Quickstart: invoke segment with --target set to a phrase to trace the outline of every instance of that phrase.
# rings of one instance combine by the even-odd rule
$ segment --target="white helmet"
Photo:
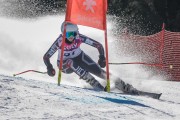
[[[66,32],[78,32],[78,26],[76,24],[68,23],[66,25]],[[63,22],[61,26],[61,32],[63,33],[64,32],[64,28],[65,22]]]

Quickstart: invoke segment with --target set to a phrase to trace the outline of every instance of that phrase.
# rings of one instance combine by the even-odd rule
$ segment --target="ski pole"
[[[43,72],[34,70],[28,70],[15,74],[12,75],[15,76],[29,72],[34,72],[44,74],[48,73],[47,72]]]

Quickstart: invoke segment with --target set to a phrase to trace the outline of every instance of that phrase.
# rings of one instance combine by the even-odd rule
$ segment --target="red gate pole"
[[[66,27],[67,23],[66,23],[68,15],[67,17],[67,9],[69,8],[66,8],[65,22],[64,20],[65,24],[64,25],[63,38],[61,48],[61,52],[60,63],[59,67],[58,80],[58,86],[60,86],[60,84],[62,77],[62,67],[63,61],[64,51],[65,41],[66,31]],[[69,3],[68,2],[70,1],[67,0],[67,6]]]
[[[62,77],[62,66],[63,62],[64,50],[65,41],[66,29],[66,20],[64,26],[63,38],[61,48],[61,52],[60,63],[59,68],[58,81],[58,86],[60,86],[60,84]]]
[[[107,82],[107,86],[106,84],[107,90],[107,92],[110,92],[110,77],[109,73],[110,75],[109,70],[109,66],[108,62],[109,64],[108,51],[108,46],[107,33],[107,25],[106,14],[104,14],[104,21],[105,19],[104,24],[105,30],[104,28],[105,41],[105,45],[106,59],[106,72],[107,78],[106,76]],[[107,11],[107,6],[104,6],[104,10]],[[107,5],[107,1],[108,0],[103,1],[106,2],[105,5]]]

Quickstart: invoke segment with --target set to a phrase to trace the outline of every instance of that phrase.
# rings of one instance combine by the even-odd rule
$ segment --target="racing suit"
[[[92,60],[88,55],[83,52],[80,48],[81,43],[84,43],[94,47],[98,49],[99,53],[100,56],[104,56],[104,49],[102,45],[98,42],[88,37],[81,34],[78,34],[73,42],[74,43],[69,44],[65,42],[64,51],[63,61],[62,72],[69,74],[73,72],[77,74],[77,75],[88,83],[94,88],[98,90],[105,90],[106,92],[106,87],[104,87],[90,74],[93,74],[103,79],[106,79],[106,72],[102,69],[101,69],[99,65]],[[57,65],[59,67],[61,51],[61,48],[63,37],[61,34],[56,40],[45,54],[43,58],[46,65],[46,66],[50,66],[51,65],[50,60],[51,56],[58,50],[58,54]],[[122,80],[120,78],[116,78],[118,79],[115,82],[115,87],[122,91],[126,93],[135,94],[137,94],[136,90],[132,85],[128,84],[127,84]]]
[[[89,73],[91,73],[103,79],[107,78],[106,77],[105,72],[104,70],[100,68],[100,66],[96,63],[86,54],[82,51],[80,47],[81,43],[84,43],[94,47],[98,49],[99,53],[99,55],[104,56],[104,49],[102,45],[98,42],[88,37],[81,34],[78,34],[73,42],[74,43],[69,44],[65,42],[64,50],[63,63],[62,72],[69,74],[73,72],[75,73],[81,78],[87,82],[94,88],[100,90],[104,90],[104,87]],[[46,65],[47,66],[51,65],[50,60],[51,56],[58,50],[58,54],[57,65],[59,67],[60,60],[61,54],[61,48],[63,37],[61,34],[56,40],[45,54],[43,58],[44,62]]]

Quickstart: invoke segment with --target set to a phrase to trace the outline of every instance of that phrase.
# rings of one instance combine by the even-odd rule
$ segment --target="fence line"
[[[131,52],[134,54],[140,54],[143,56],[142,59],[144,61],[136,61],[134,62],[141,63],[148,63],[155,66],[158,64],[163,66],[161,70],[165,72],[169,79],[175,81],[180,81],[180,32],[172,32],[165,30],[164,23],[161,31],[155,34],[147,36],[134,35],[126,33],[122,34],[121,37],[121,38],[125,40],[123,44],[126,46],[123,48],[127,49],[127,51]]]

